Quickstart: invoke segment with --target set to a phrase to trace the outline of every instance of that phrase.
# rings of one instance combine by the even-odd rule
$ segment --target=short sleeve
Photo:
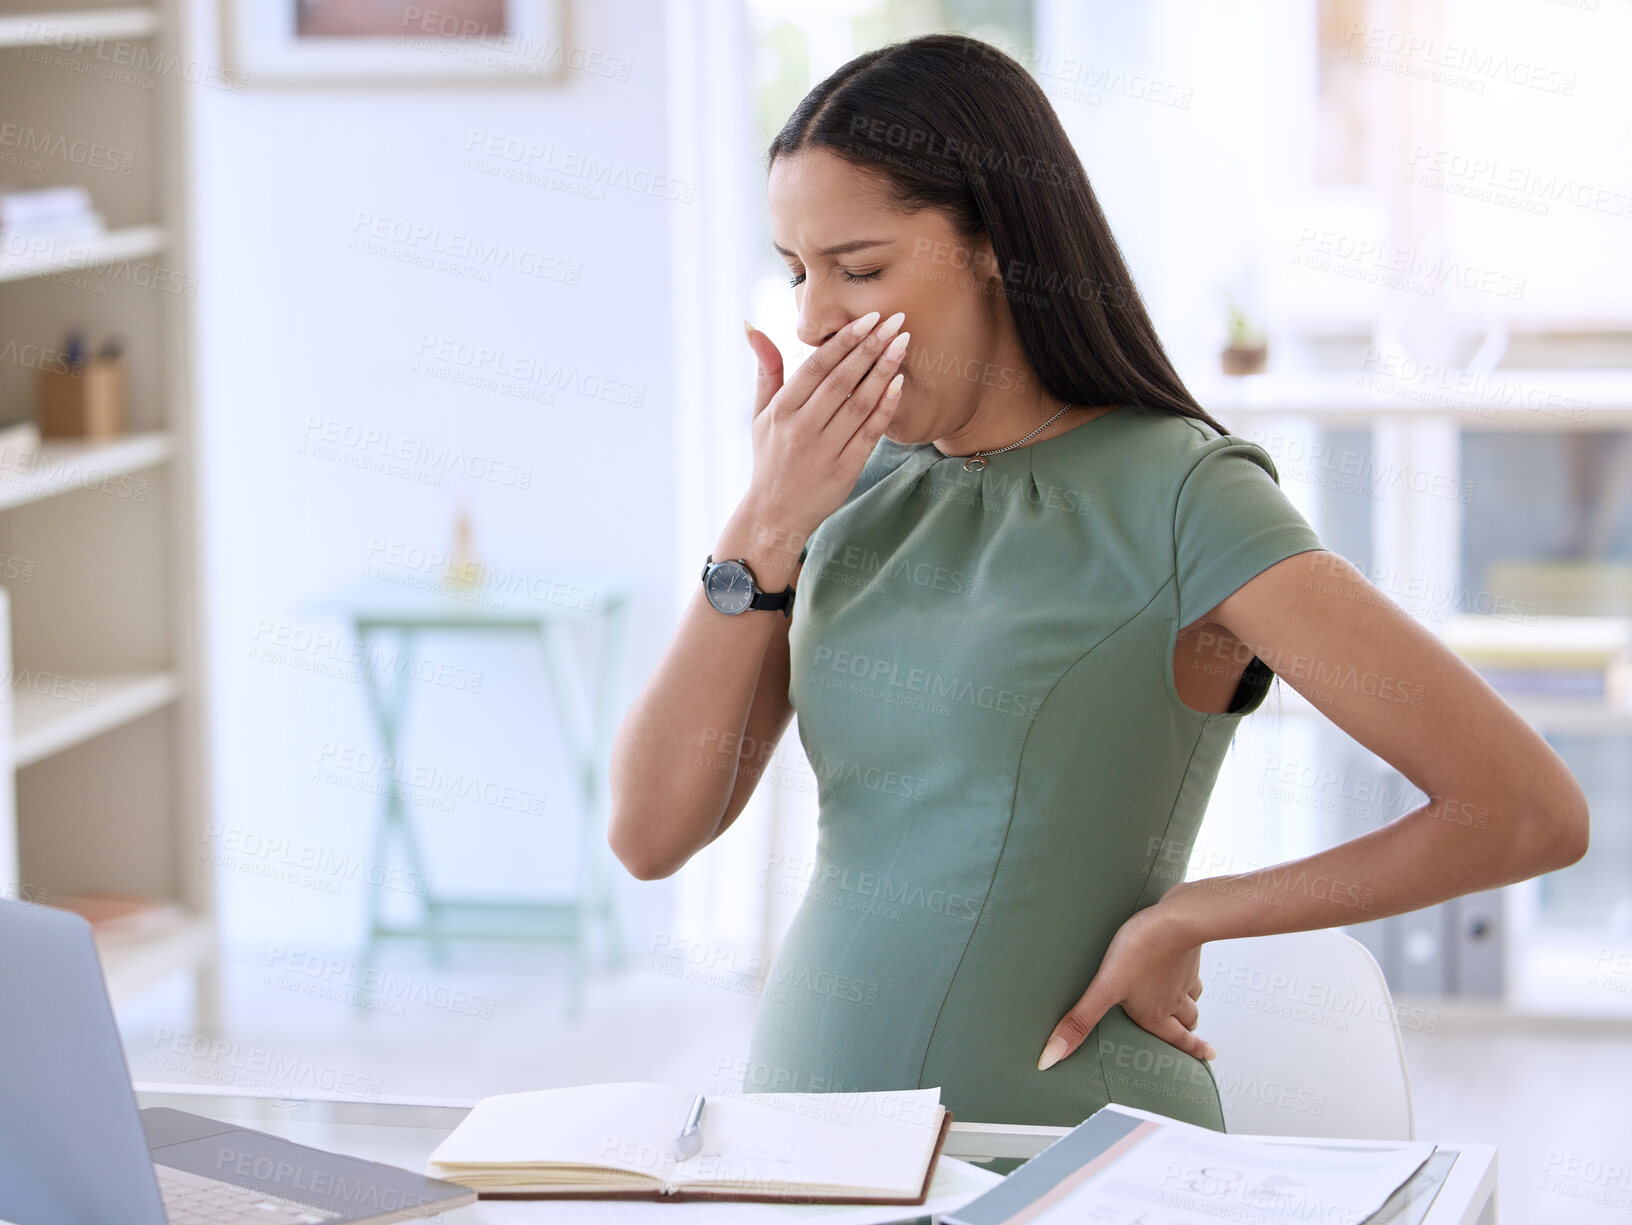
[[[1210,440],[1182,483],[1175,503],[1174,526],[1175,562],[1180,627],[1190,625],[1260,573],[1290,555],[1325,548],[1316,532],[1280,488],[1277,469],[1268,453],[1259,445],[1229,434]]]

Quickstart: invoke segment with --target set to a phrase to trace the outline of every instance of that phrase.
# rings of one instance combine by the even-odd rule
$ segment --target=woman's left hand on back
[[[1200,945],[1194,944],[1169,920],[1170,912],[1160,901],[1133,914],[1115,933],[1097,972],[1080,999],[1056,1025],[1043,1048],[1038,1067],[1043,1070],[1074,1052],[1114,1004],[1120,1004],[1127,1016],[1142,1028],[1199,1059],[1212,1059],[1217,1052],[1192,1030],[1199,1018],[1197,1000],[1203,988],[1200,973]]]

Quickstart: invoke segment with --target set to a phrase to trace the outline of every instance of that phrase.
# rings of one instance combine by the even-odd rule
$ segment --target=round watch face
[[[734,560],[717,563],[710,571],[705,590],[710,603],[720,611],[731,614],[738,614],[747,610],[754,593],[752,580],[745,568]]]

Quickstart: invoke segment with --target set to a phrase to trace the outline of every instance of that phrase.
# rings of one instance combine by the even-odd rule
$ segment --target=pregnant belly
[[[1219,1091],[1206,1065],[1139,1027],[1114,1005],[1086,1041],[1067,1059],[1041,1072],[1036,1060],[1055,1022],[1093,973],[1086,965],[1062,974],[1063,950],[1049,940],[1003,941],[984,924],[929,909],[812,890],[804,899],[768,975],[754,1025],[742,1091],[835,1093],[939,1086],[943,1103],[963,1121],[1073,1126],[1109,1102],[1122,1102],[1222,1131]]]
[[[769,970],[755,1021],[743,1087],[744,1092],[849,1092],[918,1087],[932,1032],[978,915],[978,905],[948,904],[944,893],[899,891],[893,899],[852,890],[812,887],[805,897]]]

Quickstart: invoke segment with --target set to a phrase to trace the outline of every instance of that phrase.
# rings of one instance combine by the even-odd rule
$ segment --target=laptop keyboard
[[[311,1225],[336,1219],[339,1214],[160,1165],[155,1167],[169,1225],[240,1225],[245,1222],[260,1225]]]

